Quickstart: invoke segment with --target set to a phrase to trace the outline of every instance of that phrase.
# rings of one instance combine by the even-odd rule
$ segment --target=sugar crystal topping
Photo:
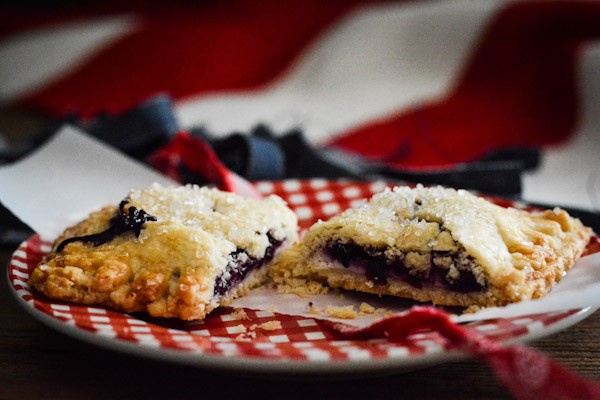
[[[295,237],[296,218],[292,211],[288,209],[282,199],[273,195],[261,200],[248,199],[236,194],[222,191],[217,189],[191,185],[169,188],[154,184],[148,188],[131,191],[128,196],[130,203],[156,217],[158,223],[165,224],[165,230],[174,225],[184,229],[199,230],[232,243],[237,247],[247,249],[252,255],[260,256],[265,247],[269,245],[266,235],[269,231],[275,239],[282,240],[287,237]]]

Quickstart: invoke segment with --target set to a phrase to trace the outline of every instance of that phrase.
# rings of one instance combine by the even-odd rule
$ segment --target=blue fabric
[[[178,124],[173,112],[172,100],[168,96],[160,95],[146,101],[124,114],[116,116],[103,115],[87,125],[80,126],[85,130],[97,138],[118,149],[137,158],[143,158],[150,152],[167,143],[178,130]]]
[[[255,136],[240,136],[245,140],[247,148],[247,162],[244,177],[250,181],[267,180],[280,180],[285,178],[285,156],[281,148],[274,141]]]
[[[258,125],[248,132],[235,132],[224,138],[215,138],[206,128],[201,126],[190,129],[190,134],[207,142],[229,169],[250,181],[296,178],[300,179],[317,177],[329,179],[344,178],[359,180],[385,180],[395,182],[438,184],[518,199],[521,192],[521,177],[523,172],[538,167],[540,154],[538,149],[504,149],[493,153],[484,158],[443,170],[415,171],[394,169],[382,164],[377,164],[339,150],[314,148],[305,138],[301,129],[275,134],[267,125]],[[80,122],[76,115],[60,121],[54,121],[31,142],[14,148],[0,138],[0,161],[8,162],[21,157],[49,137],[65,122],[72,123],[110,145],[140,160],[145,160],[149,154],[166,144],[179,129],[174,113],[171,99],[166,96],[156,96],[123,114],[115,116],[104,115],[88,123]],[[32,234],[31,230],[0,205],[0,246],[14,246]],[[571,214],[580,218],[588,225],[600,231],[600,216],[590,212],[568,209]],[[182,176],[185,182],[203,184],[208,182],[182,167]]]

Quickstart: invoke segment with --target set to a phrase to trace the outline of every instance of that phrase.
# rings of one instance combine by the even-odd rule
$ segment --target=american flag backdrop
[[[526,200],[591,209],[600,208],[600,78],[600,4],[596,1],[315,1],[231,1],[210,2],[132,2],[125,4],[95,2],[75,8],[70,2],[58,8],[28,9],[27,4],[7,6],[0,17],[0,102],[5,106],[57,116],[76,114],[82,118],[93,118],[101,114],[122,112],[159,93],[166,93],[174,100],[175,114],[182,129],[202,125],[218,136],[247,130],[263,122],[279,133],[300,125],[311,146],[341,149],[362,156],[365,160],[411,170],[442,168],[478,159],[493,150],[507,148],[543,148],[540,166],[524,176],[523,195]]]

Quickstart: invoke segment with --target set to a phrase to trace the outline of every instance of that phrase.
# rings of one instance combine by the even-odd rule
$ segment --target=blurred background
[[[440,184],[551,206],[559,205],[584,218],[587,224],[598,227],[600,200],[600,4],[595,1],[259,1],[156,1],[138,2],[11,2],[0,9],[0,160],[5,165],[23,157],[54,134],[59,127],[69,123],[157,169],[156,157],[181,133],[209,146],[226,168],[250,181],[316,177]],[[4,209],[1,216],[3,243],[16,243],[31,233]],[[175,177],[183,182],[212,183],[206,174],[191,167],[181,160]]]

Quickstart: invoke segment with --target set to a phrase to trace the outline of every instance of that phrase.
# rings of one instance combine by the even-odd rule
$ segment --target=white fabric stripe
[[[10,37],[0,43],[0,83],[0,102],[5,104],[18,99],[34,89],[37,89],[64,75],[87,58],[136,28],[136,17],[123,15],[113,17],[75,22],[50,28],[41,29]]]
[[[272,86],[256,92],[201,96],[180,102],[177,108],[177,115],[183,127],[202,124],[217,134],[252,127],[258,122],[267,122],[279,131],[302,124],[311,142],[318,142],[358,124],[447,94],[452,88],[458,74],[491,17],[504,5],[504,1],[469,1],[461,0],[411,4],[370,6],[358,10],[337,24],[304,53],[297,64],[281,79]]]
[[[27,258],[27,254],[24,249],[19,248],[21,249],[17,249],[13,254],[13,256],[18,257],[25,259]]]
[[[25,270],[29,269],[27,263],[19,260],[13,259],[10,264],[16,268],[19,268]]]
[[[17,278],[14,278],[12,283],[16,286],[19,285],[23,288],[28,289],[29,289],[29,286],[27,282]]]
[[[13,275],[14,275],[20,278],[27,279],[28,281],[29,277],[29,274],[24,272],[22,272],[16,269],[13,269],[12,271]]]
[[[598,71],[600,71],[600,41],[595,41],[584,48],[578,63],[578,92],[580,100],[580,110],[579,125],[572,139],[560,146],[549,148],[544,152],[542,165],[539,169],[524,177],[524,185],[523,198],[529,201],[584,208],[600,211],[600,80],[598,80]]]

